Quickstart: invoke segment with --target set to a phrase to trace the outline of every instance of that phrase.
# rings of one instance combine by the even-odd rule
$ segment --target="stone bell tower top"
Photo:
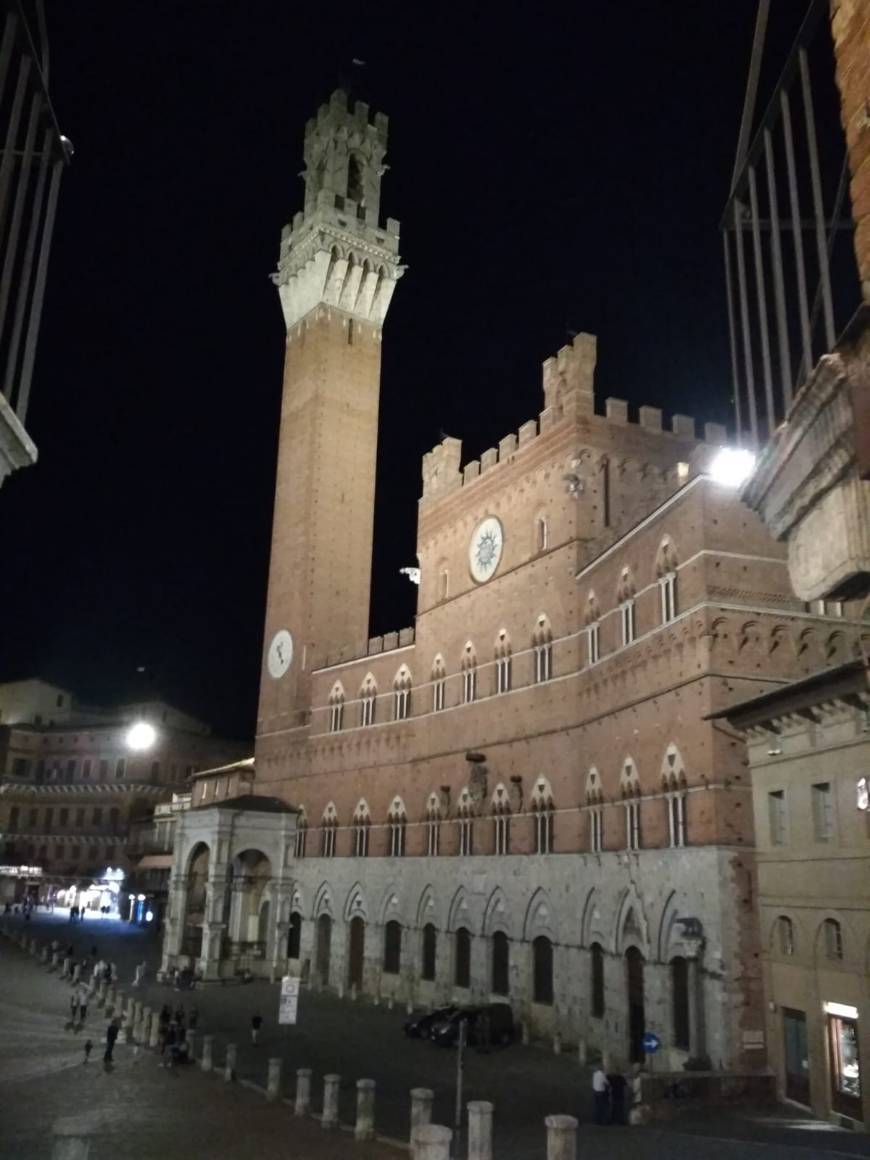
[[[399,223],[388,217],[385,227],[379,224],[380,190],[387,144],[388,117],[378,112],[371,123],[368,105],[359,101],[349,110],[345,92],[337,89],[306,126],[304,152],[305,207],[282,232],[278,270],[273,276],[280,295],[287,330],[321,304],[334,307],[359,320],[381,326],[398,279],[403,272],[398,253]]]

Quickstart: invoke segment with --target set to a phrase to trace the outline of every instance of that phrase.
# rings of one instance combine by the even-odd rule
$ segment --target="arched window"
[[[358,804],[353,816],[354,850],[355,857],[367,857],[369,853],[369,837],[371,822],[369,809],[365,801],[361,800]]]
[[[553,636],[551,627],[547,617],[543,614],[538,617],[532,640],[535,662],[535,682],[540,683],[550,680],[553,672]]]
[[[841,924],[832,918],[824,919],[822,926],[824,951],[827,958],[833,960],[842,960],[844,956]]]
[[[428,799],[426,811],[427,843],[427,856],[438,856],[440,849],[441,810],[439,796],[433,792]]]
[[[544,936],[537,936],[533,942],[533,998],[536,1003],[549,1005],[553,1004],[553,947],[549,939]]]
[[[492,810],[494,829],[494,855],[505,855],[510,853],[510,838],[511,810],[508,796],[503,784],[498,784],[492,798]]]
[[[297,817],[296,826],[296,830],[294,838],[294,857],[298,859],[304,858],[306,854],[308,824],[306,815],[304,809],[301,809]]]
[[[593,1017],[600,1018],[604,1016],[605,1008],[604,975],[604,952],[600,944],[596,942],[591,945],[590,952],[591,967],[590,972],[591,996],[591,1013]]]
[[[438,712],[444,709],[445,705],[445,697],[447,680],[445,667],[443,659],[439,654],[435,659],[433,663],[432,674],[433,698],[433,711]]]
[[[626,841],[625,848],[629,850],[639,850],[642,846],[640,785],[638,772],[631,758],[627,758],[624,764],[620,779],[620,786],[625,808],[626,820]]]
[[[337,732],[341,730],[343,725],[343,716],[345,700],[345,696],[343,688],[340,682],[336,682],[331,692],[329,700],[330,714],[330,732]]]
[[[680,957],[675,957],[670,963],[671,973],[672,1011],[673,1027],[673,1041],[676,1048],[683,1050],[688,1050],[690,1045],[689,980],[689,971],[687,959]]]
[[[587,641],[587,657],[589,665],[597,664],[600,659],[600,612],[595,592],[590,592],[587,599],[585,616]]]
[[[399,670],[394,681],[394,720],[404,720],[409,716],[410,710],[411,684],[411,675],[407,667],[403,665]]]
[[[656,577],[659,588],[661,624],[666,624],[675,619],[677,614],[677,558],[672,542],[668,536],[661,541],[656,558]]]
[[[554,827],[555,808],[551,789],[548,781],[544,778],[540,778],[536,783],[532,795],[530,805],[535,827],[535,852],[539,854],[548,854],[553,852]]]
[[[443,602],[447,600],[449,595],[449,572],[446,566],[443,566],[439,572],[438,585],[439,583],[439,601]]]
[[[377,686],[372,674],[367,674],[360,691],[360,726],[369,726],[374,723],[377,697]]]
[[[504,996],[509,995],[509,941],[507,935],[501,931],[497,931],[492,935],[491,950],[491,990],[493,994]]]
[[[476,697],[476,658],[472,644],[468,642],[465,647],[461,664],[462,676],[463,703],[472,703]]]
[[[422,957],[421,978],[426,981],[434,981],[436,977],[437,949],[437,932],[434,924],[428,923],[423,927],[422,938]]]
[[[298,960],[300,958],[301,944],[302,915],[295,911],[291,914],[288,931],[287,946],[287,955],[288,959]]]
[[[455,934],[454,982],[457,987],[464,988],[470,988],[471,938],[470,931],[464,927],[459,927]]]
[[[336,844],[337,816],[334,804],[330,801],[324,811],[321,822],[321,857],[334,857]]]
[[[589,850],[593,853],[601,853],[603,849],[603,822],[604,818],[603,795],[600,776],[596,768],[592,767],[588,772],[586,784],[586,794],[587,812],[589,820]]]
[[[383,969],[384,973],[396,975],[400,972],[401,958],[401,924],[395,920],[391,920],[386,923],[384,930],[384,950]]]
[[[619,606],[621,629],[621,642],[623,647],[633,642],[636,634],[635,595],[635,585],[630,569],[626,567],[622,570],[617,590],[617,601]]]
[[[776,925],[776,935],[779,953],[783,956],[789,957],[794,955],[795,951],[794,926],[791,919],[786,916],[782,915],[777,918]]]
[[[536,551],[540,553],[547,551],[549,544],[549,535],[548,522],[546,516],[540,515],[535,518],[535,543]]]
[[[399,796],[393,798],[388,817],[390,852],[390,857],[402,857],[405,853],[405,844],[407,819],[404,804]]]
[[[686,801],[687,791],[685,773],[681,757],[676,747],[672,744],[667,747],[662,766],[662,783],[667,809],[669,836],[669,845],[674,848],[680,848],[686,846]]]
[[[459,798],[457,810],[459,819],[459,848],[458,852],[460,856],[471,856],[473,852],[474,816],[474,802],[467,787],[462,790]]]
[[[512,671],[511,650],[510,642],[506,630],[502,629],[497,639],[495,649],[496,685],[496,693],[501,694],[510,691]]]
[[[348,162],[348,171],[347,198],[359,204],[364,201],[363,178],[363,171],[362,166],[359,160],[355,155],[351,155]]]

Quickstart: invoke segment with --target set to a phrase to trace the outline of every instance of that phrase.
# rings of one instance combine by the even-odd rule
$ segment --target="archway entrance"
[[[187,890],[185,900],[185,910],[183,918],[183,931],[180,952],[192,958],[199,958],[202,953],[203,925],[205,918],[206,897],[210,855],[208,846],[201,843],[194,848],[189,862]]]
[[[235,960],[238,967],[247,967],[256,971],[256,964],[266,960],[269,949],[271,909],[267,891],[271,878],[271,862],[260,850],[249,849],[236,856],[231,865],[227,885],[230,899],[227,956]]]
[[[625,954],[628,1016],[629,1062],[643,1062],[645,1057],[642,1042],[645,1030],[644,985],[644,957],[636,947],[629,947]]]
[[[317,931],[315,961],[315,968],[317,979],[320,985],[324,986],[328,985],[330,969],[332,927],[332,920],[330,916],[322,913],[317,922]]]
[[[349,936],[348,965],[348,986],[356,986],[358,990],[362,988],[365,938],[365,922],[360,916],[356,916],[350,921]]]

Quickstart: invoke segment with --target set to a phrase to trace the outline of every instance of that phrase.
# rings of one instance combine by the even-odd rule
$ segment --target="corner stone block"
[[[641,426],[647,430],[656,431],[662,431],[662,414],[661,409],[650,406],[641,406],[639,409],[639,421]]]
[[[610,397],[605,400],[605,412],[607,420],[615,424],[626,425],[628,422],[628,405],[626,400],[619,399]]]
[[[672,415],[672,432],[680,437],[695,439],[695,422],[694,417],[677,414]]]

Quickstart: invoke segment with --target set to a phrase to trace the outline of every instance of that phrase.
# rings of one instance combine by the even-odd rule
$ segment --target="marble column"
[[[297,1078],[294,1113],[298,1118],[307,1115],[310,1109],[311,1095],[311,1078],[312,1072],[310,1068],[298,1068],[296,1074]]]
[[[336,1074],[329,1074],[324,1076],[323,1107],[322,1111],[321,1126],[325,1129],[333,1129],[338,1127],[339,1120],[338,1097],[341,1077]]]
[[[375,1081],[371,1079],[359,1079],[357,1083],[357,1106],[355,1132],[355,1139],[361,1141],[373,1139],[375,1132],[374,1124],[375,1108]]]

